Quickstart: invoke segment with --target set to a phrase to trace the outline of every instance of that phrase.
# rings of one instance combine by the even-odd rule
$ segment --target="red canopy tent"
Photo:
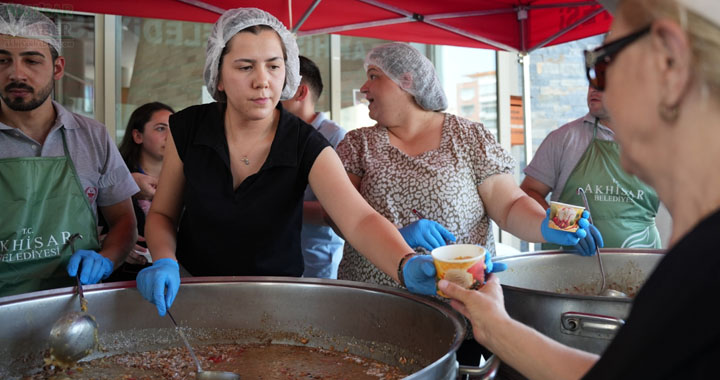
[[[262,0],[53,0],[10,0],[12,2],[45,8],[83,12],[213,23],[225,9],[241,7],[257,7],[272,13],[300,36],[330,33],[402,41],[526,52],[542,47],[574,40],[606,32],[610,26],[611,17],[596,0]]]

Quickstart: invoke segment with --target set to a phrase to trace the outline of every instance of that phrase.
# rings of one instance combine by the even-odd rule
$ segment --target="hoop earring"
[[[678,105],[674,105],[670,106],[671,105],[660,104],[658,107],[658,113],[662,120],[668,123],[673,124],[677,121],[679,114],[679,109]]]

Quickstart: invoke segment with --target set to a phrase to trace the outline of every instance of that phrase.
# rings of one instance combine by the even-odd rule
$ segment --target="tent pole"
[[[227,10],[207,3],[203,1],[197,0],[175,0],[186,4],[187,4],[219,14],[222,14]]]
[[[312,13],[322,0],[315,0],[308,8],[303,15],[296,25],[292,27],[291,31],[292,33],[296,33]]]

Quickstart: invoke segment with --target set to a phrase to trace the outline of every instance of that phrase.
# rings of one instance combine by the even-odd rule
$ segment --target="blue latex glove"
[[[418,255],[409,259],[403,269],[403,279],[408,290],[413,293],[425,295],[437,295],[436,276],[436,270],[431,255]],[[495,273],[503,271],[507,269],[506,263],[493,263],[490,255],[485,255],[485,279],[488,273]]]
[[[505,271],[507,268],[507,264],[501,262],[493,263],[492,258],[489,254],[486,253],[483,266],[479,263],[477,263],[467,270],[472,274],[475,279],[479,281],[477,275],[477,271],[484,270],[483,283],[487,282],[488,273],[495,273]]]
[[[407,289],[413,293],[425,295],[435,295],[437,291],[436,282],[436,269],[431,255],[416,255],[409,259],[403,268],[403,278]]]
[[[593,225],[588,223],[587,226],[582,227],[586,232],[586,236],[582,239],[581,239],[571,252],[578,253],[583,256],[593,256],[596,252],[596,247],[602,248],[604,244],[602,236],[599,230]],[[589,215],[587,211],[583,211],[583,217],[588,217]]]
[[[486,253],[485,258],[485,278],[487,278],[487,274],[491,273],[495,273],[505,271],[507,268],[507,264],[505,263],[500,262],[494,263],[490,255]]]
[[[82,285],[95,284],[106,278],[112,273],[114,266],[112,261],[92,250],[77,250],[71,257],[66,268],[69,275],[75,277],[80,266],[82,267],[80,273],[80,281]]]
[[[456,239],[453,234],[448,231],[441,225],[437,222],[425,219],[421,219],[399,229],[400,232],[407,244],[412,248],[421,247],[431,252],[434,248],[445,246],[447,241],[455,242]]]
[[[178,292],[180,283],[179,268],[178,262],[170,258],[163,258],[154,262],[152,266],[145,268],[139,272],[136,279],[137,287],[144,298],[155,305],[160,316],[164,316],[166,312],[171,306]]]
[[[577,246],[580,240],[585,238],[587,234],[587,230],[585,228],[589,223],[587,217],[586,210],[583,214],[581,218],[578,222],[579,227],[576,232],[572,232],[557,230],[549,227],[549,221],[550,209],[546,209],[546,216],[541,225],[541,232],[544,239],[549,243],[565,246]]]

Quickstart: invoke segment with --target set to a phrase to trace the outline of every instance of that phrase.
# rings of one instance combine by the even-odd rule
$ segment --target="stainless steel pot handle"
[[[499,367],[501,363],[500,359],[493,355],[485,362],[484,366],[476,367],[472,366],[460,365],[458,371],[458,378],[463,378],[464,375],[469,375],[471,379],[488,380],[493,380],[497,373]]]
[[[625,323],[624,319],[608,316],[600,315],[576,312],[566,312],[561,315],[561,331],[566,334],[605,339],[611,339],[616,335],[618,331]]]

